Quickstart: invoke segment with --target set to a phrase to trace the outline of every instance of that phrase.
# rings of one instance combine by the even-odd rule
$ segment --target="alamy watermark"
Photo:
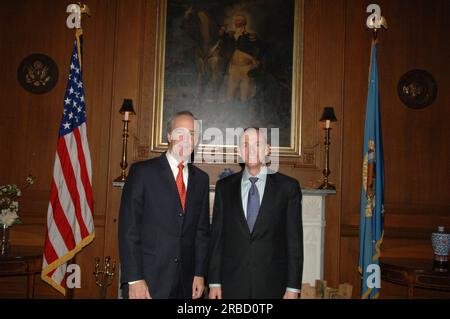
[[[66,283],[66,287],[70,289],[81,288],[81,269],[79,265],[77,264],[69,264],[66,271],[68,275],[67,274]]]
[[[173,145],[172,151],[178,154],[183,155],[194,153],[193,157],[193,161],[198,163],[217,164],[236,164],[256,161],[268,166],[270,169],[271,173],[277,172],[279,168],[279,153],[280,139],[279,128],[240,128],[242,127],[221,129],[214,127],[210,127],[202,131],[202,120],[194,120],[194,130],[190,131],[185,128],[175,128],[168,134],[168,138]]]
[[[368,274],[367,278],[366,279],[366,284],[368,288],[377,289],[381,288],[381,269],[379,265],[377,264],[369,264],[366,269],[366,274]]]

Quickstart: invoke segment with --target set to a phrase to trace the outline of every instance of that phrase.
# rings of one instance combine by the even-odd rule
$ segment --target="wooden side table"
[[[33,298],[34,296],[35,275],[41,272],[42,266],[42,253],[43,251],[41,247],[12,246],[9,254],[7,255],[0,256],[0,276],[27,276],[27,293],[26,295],[28,299]]]
[[[381,260],[381,280],[408,287],[408,298],[414,298],[414,288],[419,288],[444,291],[450,291],[450,270],[447,272],[438,272],[434,270],[433,259],[393,259],[387,258]]]

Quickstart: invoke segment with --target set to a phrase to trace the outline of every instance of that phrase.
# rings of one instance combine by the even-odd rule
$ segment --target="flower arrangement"
[[[13,184],[4,185],[0,186],[0,225],[3,226],[9,227],[15,224],[20,224],[22,223],[18,215],[19,209],[18,197],[20,197],[22,193],[21,189],[24,189],[35,183],[35,177],[29,175],[26,179],[23,187],[19,188],[17,185]]]

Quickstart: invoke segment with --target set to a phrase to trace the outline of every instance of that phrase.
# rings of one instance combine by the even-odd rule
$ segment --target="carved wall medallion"
[[[437,96],[437,85],[433,77],[429,72],[423,70],[415,69],[406,73],[400,78],[397,89],[400,99],[407,107],[415,109],[422,109],[432,104]]]
[[[58,68],[55,62],[49,57],[43,54],[32,54],[23,59],[18,69],[18,81],[24,89],[32,93],[41,94],[49,92],[56,84],[58,80]]]

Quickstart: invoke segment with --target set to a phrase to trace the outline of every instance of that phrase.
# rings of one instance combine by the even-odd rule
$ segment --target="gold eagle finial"
[[[80,2],[76,3],[79,5],[81,12],[82,15],[85,14],[90,17],[91,16],[90,9],[87,4],[84,4]]]

